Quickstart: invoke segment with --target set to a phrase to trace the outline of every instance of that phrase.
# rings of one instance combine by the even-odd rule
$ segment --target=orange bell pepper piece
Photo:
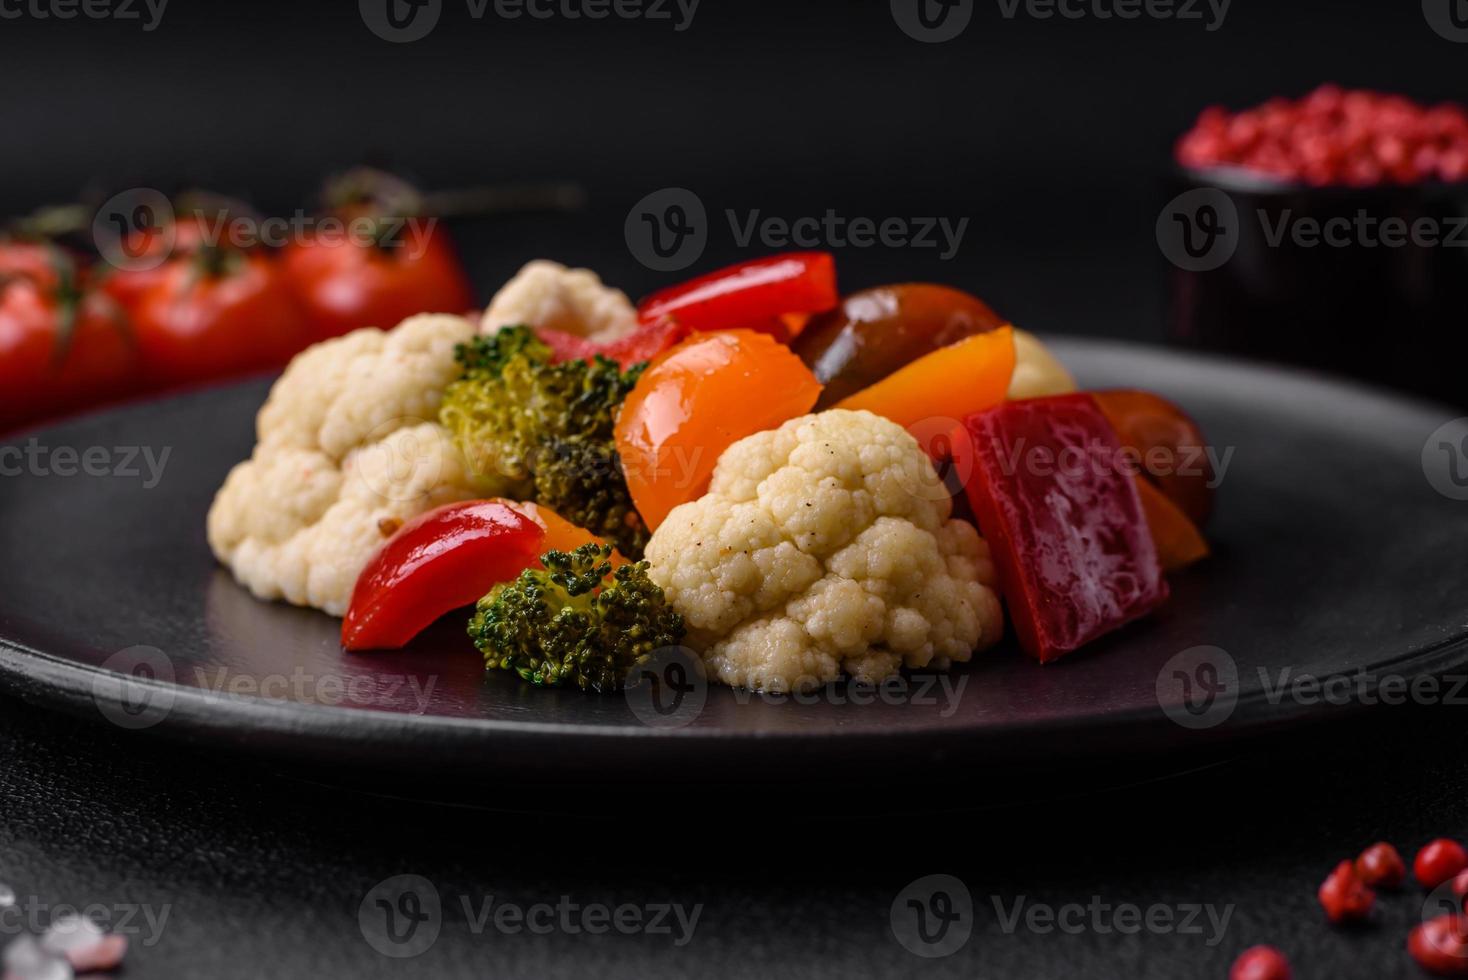
[[[991,408],[1003,402],[1015,367],[1016,355],[1012,327],[1004,326],[991,331],[970,336],[918,358],[885,378],[837,403],[834,408],[870,411],[908,428],[937,419],[952,420],[956,431],[969,415]]]
[[[505,500],[504,503],[521,513],[540,526],[545,531],[540,554],[550,550],[569,552],[582,545],[590,543],[599,545],[606,544],[604,540],[585,529],[571,523],[550,509],[534,502]],[[614,549],[609,559],[614,567],[628,563],[627,559]]]
[[[1209,546],[1197,527],[1174,502],[1146,478],[1138,474],[1135,478],[1143,510],[1164,572],[1170,573],[1186,567],[1210,555]]]

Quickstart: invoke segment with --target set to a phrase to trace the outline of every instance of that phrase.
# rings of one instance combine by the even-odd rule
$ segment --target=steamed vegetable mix
[[[641,375],[641,366],[625,372],[614,362],[601,357],[552,363],[552,352],[528,327],[519,325],[461,346],[457,355],[465,373],[447,388],[439,413],[440,422],[453,436],[473,472],[489,480],[511,482],[511,495],[545,504],[567,520],[609,541],[628,557],[641,556],[648,529],[634,508],[613,439],[614,415]]]
[[[1214,473],[1200,430],[1176,405],[1143,391],[1076,393],[1075,379],[1037,337],[1014,329],[977,298],[952,288],[915,282],[864,290],[839,300],[829,254],[792,253],[732,266],[654,294],[639,307],[588,270],[532,261],[495,296],[479,325],[457,316],[417,316],[391,332],[364,330],[321,344],[292,363],[261,412],[255,456],[231,474],[209,514],[210,546],[256,594],[346,613],[341,639],[349,650],[401,646],[447,611],[475,604],[468,631],[489,670],[507,671],[536,685],[614,691],[655,650],[688,641],[716,681],[763,691],[805,691],[846,678],[874,685],[904,669],[944,669],[998,643],[1005,630],[1001,593],[1021,648],[1043,663],[1055,660],[1153,611],[1169,594],[1165,577],[1209,555],[1199,527],[1211,508]],[[36,256],[0,251],[0,264],[34,265]],[[954,515],[954,495],[962,491],[976,520]]]
[[[601,693],[622,687],[631,670],[660,648],[681,644],[685,632],[682,617],[668,605],[663,591],[648,579],[646,562],[612,567],[610,546],[586,544],[572,552],[550,551],[541,556],[542,568],[525,570],[514,581],[497,586],[481,599],[467,629],[489,668],[508,670],[537,685],[576,687]]]

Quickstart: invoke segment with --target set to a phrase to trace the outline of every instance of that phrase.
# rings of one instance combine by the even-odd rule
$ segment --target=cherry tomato
[[[165,228],[151,227],[134,231],[122,245],[123,257],[130,261],[120,267],[105,262],[98,265],[99,287],[128,311],[132,311],[140,298],[151,288],[168,276],[170,259],[198,254],[209,241],[210,233],[201,220],[184,218]]]
[[[358,578],[342,628],[342,644],[347,650],[399,649],[445,613],[474,603],[498,583],[510,580],[537,561],[546,532],[540,524],[507,502],[495,500],[449,504],[418,516],[402,526],[374,555]]]
[[[462,314],[474,306],[472,288],[445,231],[422,218],[398,224],[381,223],[383,238],[377,245],[348,234],[322,234],[290,245],[281,254],[285,277],[311,325],[315,341],[373,325],[389,329],[411,315],[428,312]]]
[[[1414,872],[1419,882],[1427,889],[1432,889],[1452,879],[1468,867],[1468,854],[1460,843],[1450,839],[1439,838],[1424,846],[1414,859]]]
[[[137,351],[128,336],[123,315],[108,298],[92,291],[69,297],[60,285],[46,285],[24,277],[0,284],[0,429],[13,427],[59,413],[92,407],[130,392],[136,375]]]
[[[280,366],[310,342],[300,311],[274,260],[265,254],[209,250],[196,256],[170,259],[161,276],[138,297],[132,309],[133,326],[149,377],[164,386],[196,382]]]
[[[908,283],[872,288],[848,295],[838,308],[814,317],[791,346],[825,386],[818,409],[830,407],[921,357],[974,334],[991,331],[1006,322],[980,300],[967,293],[944,286],[919,283]]]
[[[1195,422],[1175,404],[1151,392],[1136,390],[1094,391],[1093,396],[1115,429],[1123,446],[1137,454],[1143,474],[1180,508],[1195,525],[1202,527],[1211,513],[1215,474],[1202,432]]]
[[[718,458],[734,442],[808,412],[820,394],[820,386],[806,367],[786,348],[767,335],[744,329],[697,335],[666,352],[647,369],[622,406],[615,428],[616,442],[632,499],[648,528],[655,529],[675,506],[700,496],[706,488]]]
[[[788,334],[792,321],[783,320],[784,315],[821,312],[835,306],[838,299],[833,255],[823,252],[791,252],[733,265],[652,294],[639,304],[638,313],[642,322],[653,322],[672,316],[694,331],[749,329],[777,335]]]
[[[47,242],[0,240],[0,279],[10,279],[18,276],[27,278],[46,286],[56,286],[60,280],[62,267],[72,260],[56,246]]]

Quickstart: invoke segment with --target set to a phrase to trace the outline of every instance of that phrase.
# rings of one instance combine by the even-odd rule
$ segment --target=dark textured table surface
[[[1113,773],[1039,773],[1027,791],[964,772],[920,783],[889,770],[829,798],[759,785],[584,786],[569,793],[505,786],[506,814],[414,803],[340,790],[193,748],[8,703],[0,733],[0,867],[22,910],[3,919],[7,933],[65,903],[99,908],[133,933],[128,977],[490,976],[495,977],[667,976],[1222,977],[1239,949],[1268,940],[1290,951],[1300,978],[1414,976],[1402,946],[1424,903],[1415,889],[1382,897],[1372,926],[1349,932],[1326,927],[1312,893],[1334,861],[1381,837],[1410,848],[1441,832],[1468,832],[1460,708],[1388,709],[1182,775],[1151,779],[1120,764]],[[890,925],[889,908],[907,884],[932,873],[956,876],[972,895],[973,935],[956,953],[921,959],[900,946]],[[408,873],[430,881],[442,902],[437,941],[411,960],[382,956],[367,942],[358,910],[378,882]],[[668,904],[667,931],[579,933],[581,909],[626,905],[650,921]],[[498,912],[505,905],[528,911],[540,902],[572,911],[534,919],[539,935]],[[549,798],[562,812],[535,812]]]

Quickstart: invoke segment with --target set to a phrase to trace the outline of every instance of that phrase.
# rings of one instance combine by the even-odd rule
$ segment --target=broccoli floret
[[[457,356],[466,372],[446,390],[439,420],[453,435],[473,473],[508,477],[517,496],[544,504],[568,520],[614,542],[623,555],[639,558],[650,534],[632,505],[613,435],[615,413],[640,376],[644,364],[623,372],[615,362],[599,356],[590,362],[579,360],[551,363],[552,351],[527,327],[511,327],[457,348]]]
[[[480,600],[467,630],[490,668],[509,669],[535,684],[549,686],[572,685],[599,693],[619,689],[632,668],[662,647],[680,644],[685,634],[684,619],[667,604],[663,591],[647,577],[647,562],[622,565],[612,572],[610,545],[586,544],[569,553],[551,550],[540,558],[545,569],[527,569],[513,582],[500,584]]]

